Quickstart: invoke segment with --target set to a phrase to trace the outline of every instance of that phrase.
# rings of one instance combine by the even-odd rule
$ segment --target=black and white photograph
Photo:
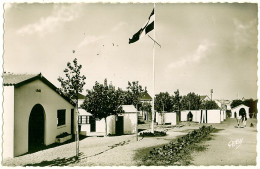
[[[151,1],[146,2],[138,1],[127,2],[119,1],[92,1],[63,1],[15,1],[11,2],[3,1],[2,6],[2,37],[1,104],[1,167],[45,167],[60,166],[64,167],[117,166],[147,167],[156,166],[170,167],[181,166],[239,166],[256,168],[259,163],[257,151],[258,121],[258,17],[259,5],[257,1],[230,2],[205,1],[207,2]]]

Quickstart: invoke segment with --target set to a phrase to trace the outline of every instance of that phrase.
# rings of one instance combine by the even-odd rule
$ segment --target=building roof
[[[138,112],[138,110],[133,106],[135,105],[122,105],[122,108],[126,114],[127,113]]]
[[[18,85],[29,80],[38,76],[40,76],[40,74],[16,74],[8,73],[4,73],[3,76],[3,85],[6,86],[13,86]]]
[[[207,95],[203,95],[205,96],[200,96],[200,99],[203,100],[207,98],[210,99]]]
[[[75,103],[67,97],[64,95],[58,92],[57,87],[55,86],[42,75],[41,73],[37,74],[18,74],[8,73],[4,73],[3,76],[3,86],[10,86],[19,87],[21,86],[29,83],[36,80],[40,80],[52,89],[67,101],[74,106],[75,106]]]
[[[144,92],[140,95],[143,95],[140,97],[140,101],[152,101],[152,97],[146,92]]]
[[[88,112],[84,109],[79,108],[78,111],[80,116],[81,115],[92,116],[92,114]]]

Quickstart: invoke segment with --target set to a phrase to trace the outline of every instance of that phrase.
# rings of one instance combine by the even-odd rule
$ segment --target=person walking
[[[242,117],[240,113],[237,117],[237,126],[239,129],[240,125],[240,124]]]
[[[246,127],[246,123],[247,119],[246,115],[244,114],[242,118],[243,123],[244,127]]]

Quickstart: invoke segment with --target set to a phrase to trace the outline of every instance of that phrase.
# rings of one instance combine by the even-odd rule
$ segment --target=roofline
[[[49,87],[54,90],[57,94],[64,98],[65,100],[71,104],[71,105],[76,106],[76,104],[71,100],[63,94],[59,93],[57,89],[59,89],[49,81],[40,73],[39,74],[33,77],[23,81],[19,83],[12,85],[16,88],[20,87],[26,84],[36,80],[38,79],[42,81],[44,83]],[[7,85],[9,84],[5,85],[3,86],[13,86],[11,85]]]
[[[243,104],[241,104],[233,108],[230,109],[234,109],[238,107],[243,105],[244,106],[249,108],[251,108]]]

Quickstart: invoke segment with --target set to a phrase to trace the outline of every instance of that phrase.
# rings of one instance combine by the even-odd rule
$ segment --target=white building
[[[28,152],[31,148],[43,145],[49,145],[55,142],[56,136],[62,133],[66,132],[70,134],[74,133],[75,115],[74,111],[75,105],[74,103],[64,96],[59,94],[56,87],[44,77],[40,74],[33,75],[25,74],[12,74],[8,73],[3,75],[3,94],[4,98],[3,107],[3,158],[18,156]]]
[[[138,113],[139,113],[136,108],[132,105],[122,105],[122,108],[125,112],[116,116],[114,115],[107,117],[107,134],[117,135],[128,134],[132,134],[136,133],[137,125]],[[81,134],[84,135],[92,135],[101,134],[105,135],[105,120],[103,119],[99,120],[93,118],[92,114],[89,113],[82,109],[80,109],[79,112],[79,123],[81,123]]]
[[[231,110],[231,105],[232,101],[228,100],[227,100],[221,99],[223,100],[215,100],[216,104],[222,109],[229,110]]]
[[[185,110],[181,111],[181,121],[188,121],[188,113],[191,112],[192,114],[192,120],[193,122],[204,123],[220,123],[226,119],[226,111],[217,109],[213,110]]]
[[[176,112],[161,112],[163,113],[156,112],[156,120],[157,124],[165,124],[176,125],[177,123],[177,117]]]
[[[245,104],[241,104],[241,105],[235,107],[231,109],[231,117],[229,118],[234,118],[238,117],[241,113],[245,112],[246,113],[246,117],[249,118],[249,107],[244,105]]]

